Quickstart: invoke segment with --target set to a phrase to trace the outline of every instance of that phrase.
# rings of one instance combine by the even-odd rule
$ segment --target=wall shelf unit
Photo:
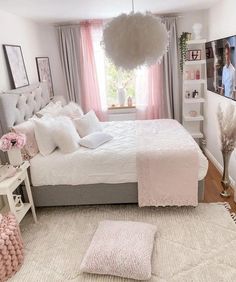
[[[198,140],[204,138],[203,132],[204,110],[205,97],[207,89],[206,68],[205,47],[206,39],[202,39],[200,40],[191,40],[187,42],[188,51],[190,50],[194,51],[199,50],[201,51],[201,56],[200,60],[189,60],[185,61],[183,68],[183,110],[182,115],[183,125],[190,133],[194,139]],[[195,112],[196,116],[192,116],[191,112]]]

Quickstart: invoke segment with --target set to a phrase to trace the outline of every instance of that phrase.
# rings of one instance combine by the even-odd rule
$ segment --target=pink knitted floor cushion
[[[14,215],[9,213],[8,215],[4,216],[0,215],[0,282],[6,281],[16,273],[22,265],[24,257],[23,252],[23,244],[21,235],[17,221]]]

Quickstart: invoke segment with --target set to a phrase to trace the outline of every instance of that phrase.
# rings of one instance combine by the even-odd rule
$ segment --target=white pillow
[[[70,103],[63,107],[59,113],[59,115],[67,116],[73,119],[76,118],[81,118],[79,117],[83,116],[83,112],[81,108],[77,103],[71,102]]]
[[[91,149],[94,149],[103,144],[113,139],[113,137],[109,134],[102,132],[95,132],[93,133],[88,135],[80,139],[80,145]]]
[[[92,110],[80,118],[76,119],[74,119],[74,123],[77,130],[81,138],[82,138],[94,132],[97,132],[102,131],[100,123],[94,111]]]
[[[48,104],[42,109],[36,113],[36,116],[40,118],[44,116],[45,115],[53,116],[57,116],[60,112],[62,109],[62,105],[61,101],[57,101],[56,103],[51,102]]]
[[[112,275],[127,278],[141,280],[147,280],[151,278],[151,260],[155,234],[156,232],[156,226],[146,223],[126,221],[101,221],[94,235],[91,243],[85,255],[80,267],[81,271],[95,274]]]
[[[44,156],[51,154],[57,147],[64,153],[70,153],[76,150],[79,146],[79,140],[80,138],[76,130],[72,121],[67,117],[56,117],[56,118],[45,116],[42,119],[34,120],[35,124],[35,136],[38,146],[40,153]]]
[[[71,153],[78,149],[79,145],[79,142],[80,138],[77,132],[73,123],[69,117],[64,117],[63,116],[55,118],[55,126],[53,130],[52,131],[54,141],[57,146],[62,152],[63,153]]]
[[[48,117],[44,117],[40,119],[34,119],[35,126],[34,128],[35,132],[35,136],[38,146],[40,153],[44,156],[46,156],[53,152],[57,146],[53,138],[53,136],[52,131],[55,125],[55,121],[54,118]]]

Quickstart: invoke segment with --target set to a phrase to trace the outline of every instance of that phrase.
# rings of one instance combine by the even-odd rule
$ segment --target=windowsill
[[[135,104],[134,106],[121,106],[117,105],[117,106],[108,107],[108,110],[112,110],[127,109],[135,109],[136,108]]]

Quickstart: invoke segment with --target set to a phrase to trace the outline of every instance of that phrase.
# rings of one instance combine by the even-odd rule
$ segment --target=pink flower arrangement
[[[25,134],[11,132],[2,136],[0,140],[0,150],[5,151],[3,152],[8,151],[14,148],[22,149],[25,146],[26,142],[26,138]]]

